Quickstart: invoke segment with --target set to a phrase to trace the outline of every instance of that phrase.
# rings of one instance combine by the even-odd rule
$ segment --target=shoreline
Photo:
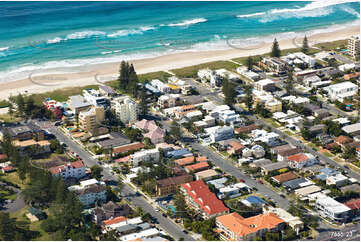
[[[96,75],[102,81],[109,81],[118,75],[121,60],[118,62],[97,64],[79,67],[85,71],[76,73],[72,72],[60,74],[50,74],[52,70],[47,70],[48,74],[38,75],[34,75],[30,78],[3,83],[0,84],[0,100],[7,99],[10,95],[14,96],[20,93],[25,93],[30,94],[46,92],[68,87],[92,85],[100,84],[96,79]],[[137,73],[142,74],[160,71],[165,71],[216,61],[220,61],[229,60],[241,57],[260,55],[270,52],[272,43],[255,46],[251,46],[249,50],[242,49],[235,49],[193,52],[185,52],[166,55],[151,58],[128,61],[133,64]],[[310,45],[320,43],[346,39],[352,35],[360,35],[360,25],[343,29],[325,33],[314,34],[308,37]],[[294,43],[294,39],[283,39],[278,42],[281,49],[286,49],[297,48]],[[296,41],[299,46],[302,42],[302,38],[298,38]],[[56,68],[52,73],[59,73]]]

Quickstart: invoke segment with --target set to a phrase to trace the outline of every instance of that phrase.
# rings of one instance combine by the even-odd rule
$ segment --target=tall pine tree
[[[272,48],[270,55],[272,57],[280,57],[281,53],[277,39],[275,38],[273,43]]]
[[[306,54],[307,52],[308,54],[309,49],[308,40],[305,34],[303,41],[303,44],[301,50],[302,52]]]

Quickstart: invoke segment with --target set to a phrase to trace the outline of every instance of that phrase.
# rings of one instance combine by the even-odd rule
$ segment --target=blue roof
[[[184,148],[182,149],[176,150],[167,152],[166,155],[167,157],[178,158],[189,154],[193,154],[186,149]]]
[[[331,176],[339,173],[339,172],[334,170],[330,168],[324,168],[320,170],[320,172],[327,176]]]
[[[245,200],[252,204],[266,204],[266,202],[262,199],[256,196],[250,196],[245,199]]]
[[[327,177],[325,174],[320,174],[315,177],[319,180],[325,181]]]

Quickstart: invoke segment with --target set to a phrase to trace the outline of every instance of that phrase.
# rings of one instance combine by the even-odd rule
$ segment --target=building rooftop
[[[272,177],[272,179],[279,183],[281,183],[296,179],[297,177],[298,179],[298,175],[297,175],[292,172],[288,172]]]
[[[348,201],[345,203],[343,204],[345,205],[352,210],[360,209],[360,200],[359,198],[357,199],[352,199]]]
[[[273,213],[261,214],[256,216],[250,217],[245,219],[237,213],[229,214],[217,217],[217,221],[218,221],[229,230],[238,235],[236,237],[243,237],[249,234],[257,233],[255,232],[266,229],[272,229],[278,226],[280,224],[285,222]]]
[[[205,168],[208,168],[209,166],[208,162],[199,162],[201,163],[197,163],[193,165],[189,165],[184,168],[189,171],[193,171]]]
[[[198,177],[200,179],[208,178],[210,177],[217,176],[218,174],[215,170],[211,169],[207,169],[209,170],[206,170],[195,173],[196,177]]]
[[[262,169],[264,169],[264,170],[269,172],[270,171],[278,170],[284,168],[288,167],[288,163],[286,162],[278,162],[269,164],[263,166]]]

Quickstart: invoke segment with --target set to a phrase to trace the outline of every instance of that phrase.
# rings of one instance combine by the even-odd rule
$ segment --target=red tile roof
[[[5,166],[7,167],[2,167],[2,169],[5,173],[6,172],[14,170],[14,167],[13,166]]]
[[[119,163],[126,163],[130,161],[131,157],[129,154],[128,156],[127,156],[114,160],[114,162]]]
[[[70,163],[62,165],[49,168],[49,171],[53,174],[58,174],[64,171],[65,171],[67,166],[70,168],[74,168],[72,169],[78,168],[85,167],[84,163],[80,160]]]
[[[104,224],[108,226],[109,225],[116,224],[127,220],[126,217],[122,216],[118,216],[120,217],[115,217],[115,218],[103,221]]]
[[[281,183],[292,180],[298,178],[298,176],[292,172],[287,172],[273,177],[272,178],[279,183]]]
[[[343,204],[345,205],[351,209],[351,210],[360,209],[360,199],[352,199],[347,202]]]
[[[345,144],[350,143],[354,140],[353,139],[347,136],[340,136],[336,138],[335,141],[336,143],[341,144]]]
[[[179,165],[182,166],[191,164],[195,162],[195,160],[194,156],[191,156],[187,157],[175,160],[174,162]]]
[[[116,154],[124,153],[130,151],[141,149],[145,147],[144,143],[136,142],[131,144],[121,146],[116,148],[114,148],[113,153]]]
[[[229,144],[235,151],[240,150],[244,148],[245,148],[245,146],[239,142],[235,141],[231,141]]]
[[[224,205],[222,201],[217,198],[215,194],[211,192],[206,184],[201,180],[191,182],[187,183],[181,185],[186,191],[189,197],[190,196],[193,200],[193,201],[197,203],[203,211],[210,215],[212,215],[220,213],[229,211],[229,209]]]
[[[186,170],[190,172],[191,171],[196,171],[208,168],[209,166],[210,165],[206,162],[199,162],[201,163],[197,163],[193,165],[189,165],[185,167]]]
[[[288,157],[289,162],[290,161],[299,162],[304,162],[308,160],[309,159],[308,156],[303,153],[298,153],[300,154],[293,155]]]
[[[243,237],[249,234],[252,234],[258,231],[266,229],[270,230],[276,228],[280,224],[285,222],[273,213],[261,214],[256,216],[250,217],[245,219],[237,213],[233,213],[217,217],[217,221],[219,222],[230,231],[234,232],[239,237]]]

